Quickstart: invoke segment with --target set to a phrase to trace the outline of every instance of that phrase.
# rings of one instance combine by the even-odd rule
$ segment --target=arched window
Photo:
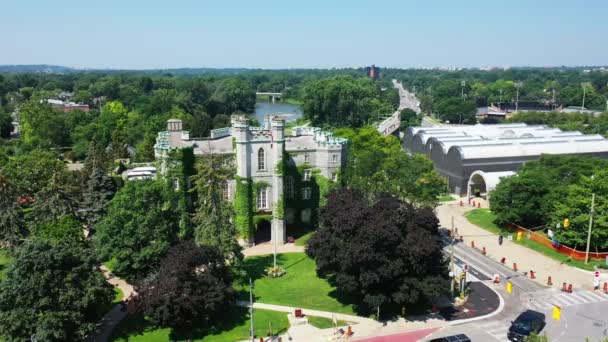
[[[265,153],[263,148],[260,148],[258,151],[258,170],[265,170]]]

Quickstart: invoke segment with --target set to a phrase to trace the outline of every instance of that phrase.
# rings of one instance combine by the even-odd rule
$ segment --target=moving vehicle
[[[508,331],[507,336],[509,340],[514,341],[526,341],[529,335],[533,333],[539,333],[544,327],[546,325],[545,320],[545,315],[539,312],[531,310],[527,310],[519,315],[512,324]]]

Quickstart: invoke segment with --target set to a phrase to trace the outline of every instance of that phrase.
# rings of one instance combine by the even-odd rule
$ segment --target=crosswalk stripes
[[[533,310],[544,311],[551,309],[555,305],[562,307],[584,304],[589,304],[608,301],[608,295],[600,292],[582,291],[578,291],[573,293],[562,293],[546,296],[538,296],[532,299],[528,303],[528,307]]]
[[[491,321],[482,323],[476,326],[488,334],[494,337],[500,341],[508,341],[507,334],[509,327],[510,329],[510,324],[503,321]]]

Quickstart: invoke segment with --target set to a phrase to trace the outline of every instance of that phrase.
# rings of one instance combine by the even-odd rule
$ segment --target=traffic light
[[[503,241],[503,236],[501,235],[499,235],[498,240],[499,245],[502,245]]]

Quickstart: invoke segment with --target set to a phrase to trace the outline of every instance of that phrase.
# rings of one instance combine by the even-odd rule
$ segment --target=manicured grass
[[[0,279],[1,281],[4,277],[6,273],[8,265],[11,262],[12,258],[5,250],[0,249]]]
[[[590,260],[588,264],[586,264],[582,261],[578,261],[560,253],[554,249],[541,244],[525,237],[520,241],[516,241],[514,232],[507,230],[506,228],[497,226],[494,222],[496,216],[488,209],[475,209],[465,214],[465,215],[470,222],[493,233],[506,235],[513,234],[514,236],[514,242],[521,245],[534,250],[550,258],[568,265],[586,270],[594,270],[594,266],[599,266],[605,263],[602,261]]]
[[[314,233],[314,231],[307,233],[300,237],[296,239],[295,244],[297,246],[305,246],[307,245],[309,240],[312,236]]]
[[[203,342],[231,342],[249,339],[250,320],[247,308],[236,308],[233,314],[228,318],[222,319],[217,326],[207,329],[197,329],[194,331],[174,331],[170,328],[155,327],[152,323],[146,320],[140,315],[130,316],[119,324],[109,341],[147,342],[182,341],[188,340]],[[278,335],[283,333],[288,329],[289,325],[287,313],[255,309],[254,314],[255,334],[258,340],[260,336]],[[272,333],[270,333],[270,325],[272,328]]]
[[[303,105],[303,101],[302,101],[295,99],[288,98],[284,100],[284,102],[289,104],[301,106]]]
[[[123,297],[123,292],[120,288],[116,287],[114,287],[114,290],[115,296],[113,301],[112,304],[116,304],[122,301]]]
[[[110,272],[114,272],[114,268],[117,261],[116,258],[112,258],[112,259],[108,261],[102,264],[110,270]]]
[[[341,296],[338,291],[325,280],[317,276],[315,263],[303,253],[286,253],[277,255],[277,264],[285,268],[286,274],[278,278],[271,278],[266,276],[264,269],[273,265],[273,256],[269,255],[246,258],[243,267],[247,274],[235,282],[235,288],[241,292],[241,299],[249,300],[249,276],[254,280],[254,294],[257,302],[297,307],[349,314],[354,314],[353,305],[340,303],[337,298]],[[347,297],[341,300],[348,301]]]
[[[441,195],[443,196],[439,196],[438,200],[441,202],[448,202],[456,200],[454,199],[455,198],[449,195]]]
[[[320,329],[325,329],[334,327],[333,320],[328,318],[323,317],[311,316],[307,316],[309,324],[310,324]],[[338,326],[344,326],[348,325],[348,322],[340,320],[337,321]]]

